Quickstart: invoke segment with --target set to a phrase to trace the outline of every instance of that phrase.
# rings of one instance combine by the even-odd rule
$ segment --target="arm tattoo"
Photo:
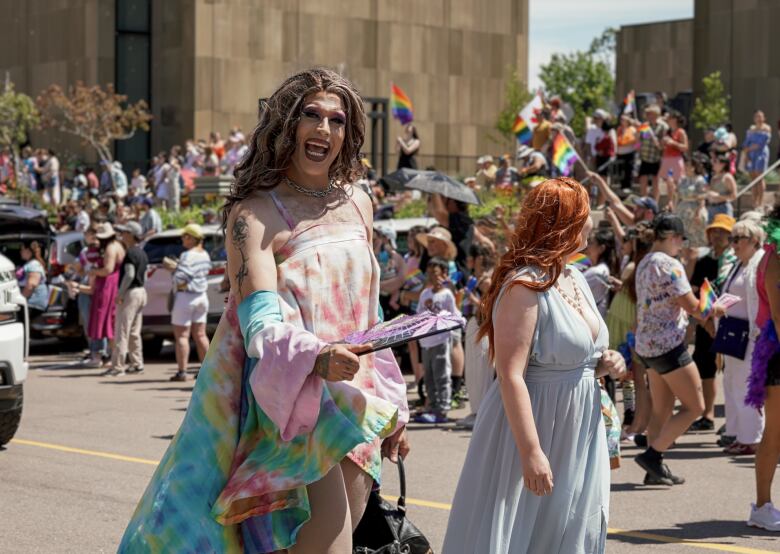
[[[322,378],[327,380],[330,374],[330,361],[333,353],[331,349],[328,348],[320,354],[315,361],[314,370],[315,373]]]
[[[244,280],[248,275],[247,262],[248,258],[245,251],[246,242],[248,235],[248,225],[244,216],[239,215],[234,222],[232,232],[232,241],[237,249],[241,258],[241,263],[235,276],[240,295]]]

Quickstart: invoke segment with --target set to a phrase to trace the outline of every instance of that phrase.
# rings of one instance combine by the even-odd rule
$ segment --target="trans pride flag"
[[[403,125],[413,122],[413,111],[412,102],[403,90],[395,84],[391,84],[391,109],[393,117],[397,118]]]
[[[541,94],[537,93],[534,97],[518,114],[513,125],[512,130],[516,137],[519,143],[526,144],[530,144],[533,130],[538,125],[538,115],[543,107],[543,102]]]

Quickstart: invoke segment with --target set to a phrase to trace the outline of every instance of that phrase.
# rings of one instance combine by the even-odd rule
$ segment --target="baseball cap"
[[[651,210],[654,214],[658,214],[659,210],[658,206],[656,202],[653,198],[646,196],[630,195],[624,202],[625,205],[632,207],[639,207]]]
[[[389,227],[381,225],[374,225],[374,232],[386,238],[391,244],[394,249],[397,248],[396,240],[397,236],[395,230]]]
[[[653,221],[653,228],[657,236],[662,233],[670,233],[683,236],[685,239],[685,227],[681,218],[675,214],[667,213],[661,213]]]
[[[127,223],[115,225],[114,228],[117,231],[123,232],[127,232],[139,240],[143,235],[143,230],[141,226],[138,222],[132,221],[128,221]]]

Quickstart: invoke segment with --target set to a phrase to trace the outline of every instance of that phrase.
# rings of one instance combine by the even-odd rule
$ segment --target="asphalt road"
[[[169,383],[175,367],[169,346],[160,359],[148,364],[144,375],[115,378],[100,377],[97,370],[81,369],[73,355],[35,355],[25,394],[25,412],[18,436],[0,455],[0,553],[72,552],[85,553],[114,552],[126,524],[156,465],[183,418],[193,383]],[[640,485],[643,474],[630,458],[638,450],[625,446],[622,466],[612,472],[610,531],[608,547],[609,553],[692,553],[709,551],[746,553],[780,552],[780,536],[747,527],[744,523],[753,494],[753,457],[728,458],[714,444],[714,433],[686,435],[667,459],[675,472],[687,477],[687,484],[670,489]],[[407,462],[409,517],[425,532],[439,553],[447,523],[448,511],[470,436],[449,426],[433,427],[410,425],[412,452]],[[398,494],[395,468],[386,462],[385,495]],[[775,495],[780,499],[780,485],[775,486]]]

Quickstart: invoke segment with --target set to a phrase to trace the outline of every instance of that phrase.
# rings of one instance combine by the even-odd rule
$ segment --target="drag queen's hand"
[[[337,381],[352,380],[354,376],[359,370],[359,354],[370,351],[372,347],[370,344],[365,345],[333,344],[326,347],[320,352],[315,361],[314,372],[326,381]]]
[[[597,377],[599,377],[607,374],[613,379],[620,379],[625,375],[626,369],[626,365],[623,356],[619,352],[612,350],[605,350],[597,366]]]
[[[541,448],[536,448],[527,457],[523,457],[522,462],[524,482],[526,487],[533,493],[538,496],[543,496],[551,493],[553,488],[553,477],[550,465],[548,460]]]
[[[382,444],[382,455],[387,458],[393,463],[397,463],[399,455],[402,459],[406,459],[409,452],[410,448],[405,427],[402,427],[385,439]]]

